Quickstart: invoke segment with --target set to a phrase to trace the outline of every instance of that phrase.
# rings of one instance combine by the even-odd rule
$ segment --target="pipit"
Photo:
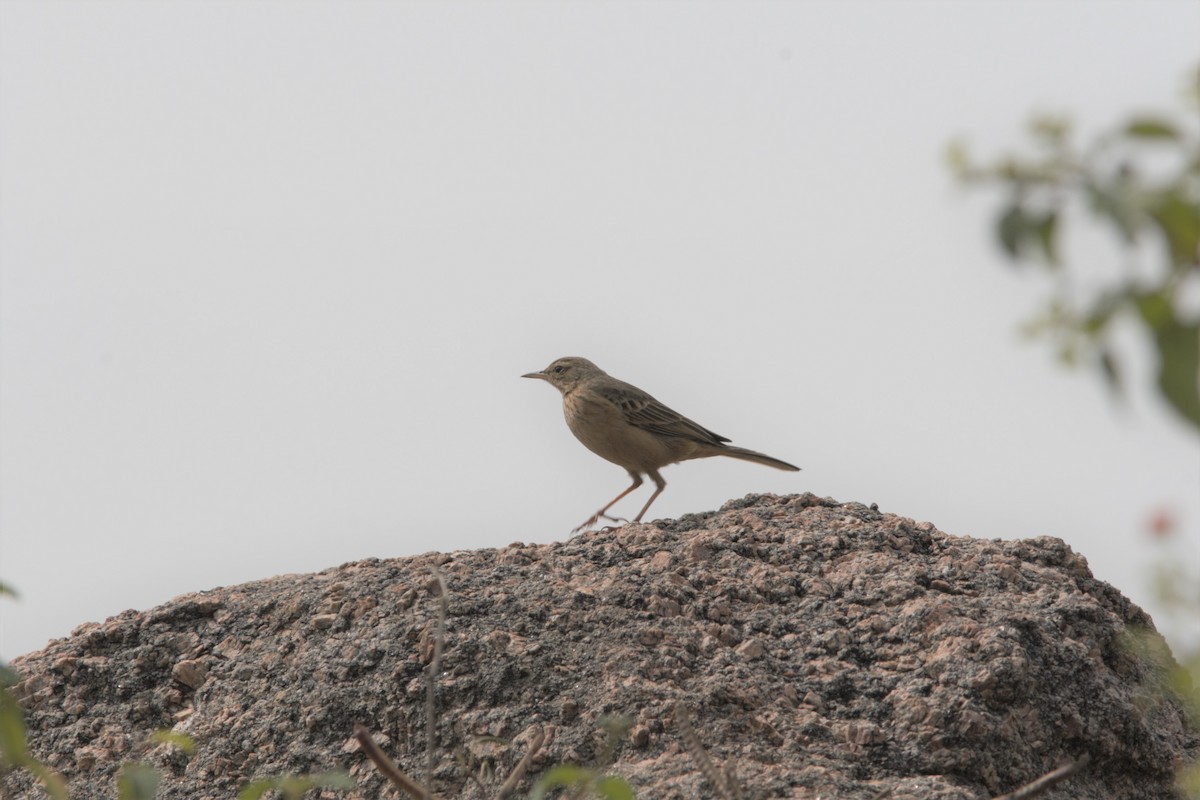
[[[730,440],[703,427],[669,408],[639,388],[610,376],[586,358],[564,357],[555,361],[542,371],[525,374],[521,377],[545,380],[562,393],[564,417],[571,432],[590,450],[605,459],[626,469],[633,480],[632,484],[573,531],[578,533],[603,518],[616,522],[621,521],[605,513],[615,504],[643,484],[643,474],[651,477],[657,488],[633,521],[640,521],[652,503],[665,489],[666,483],[658,471],[662,467],[685,460],[715,456],[727,456],[790,471],[799,471],[798,467],[762,453],[726,444]]]

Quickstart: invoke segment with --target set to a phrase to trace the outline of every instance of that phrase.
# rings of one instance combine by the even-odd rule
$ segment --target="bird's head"
[[[554,361],[542,371],[529,373],[521,376],[527,378],[535,378],[545,380],[563,393],[567,393],[583,382],[593,377],[606,374],[594,364],[588,360],[580,357],[563,357]]]

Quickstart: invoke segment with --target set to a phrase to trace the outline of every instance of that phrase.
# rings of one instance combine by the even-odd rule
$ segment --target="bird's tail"
[[[720,448],[719,454],[761,464],[782,470],[791,471],[800,471],[799,467],[762,453],[743,448],[726,445]]]

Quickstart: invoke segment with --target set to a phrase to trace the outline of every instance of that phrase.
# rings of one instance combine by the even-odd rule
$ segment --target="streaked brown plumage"
[[[578,527],[576,531],[589,527],[603,517],[617,522],[606,514],[608,509],[643,483],[642,474],[650,476],[657,488],[633,521],[639,521],[667,484],[658,471],[661,467],[684,460],[721,455],[754,462],[784,470],[799,471],[798,467],[762,453],[726,444],[730,440],[707,429],[667,407],[639,388],[614,378],[585,358],[565,357],[556,360],[543,370],[521,376],[545,380],[562,393],[564,416],[571,431],[586,447],[601,457],[626,469],[634,481],[630,486]]]

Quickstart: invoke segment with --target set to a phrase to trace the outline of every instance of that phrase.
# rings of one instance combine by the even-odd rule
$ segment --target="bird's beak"
[[[548,376],[543,372],[533,372],[522,375],[521,377],[526,378],[547,379]]]

